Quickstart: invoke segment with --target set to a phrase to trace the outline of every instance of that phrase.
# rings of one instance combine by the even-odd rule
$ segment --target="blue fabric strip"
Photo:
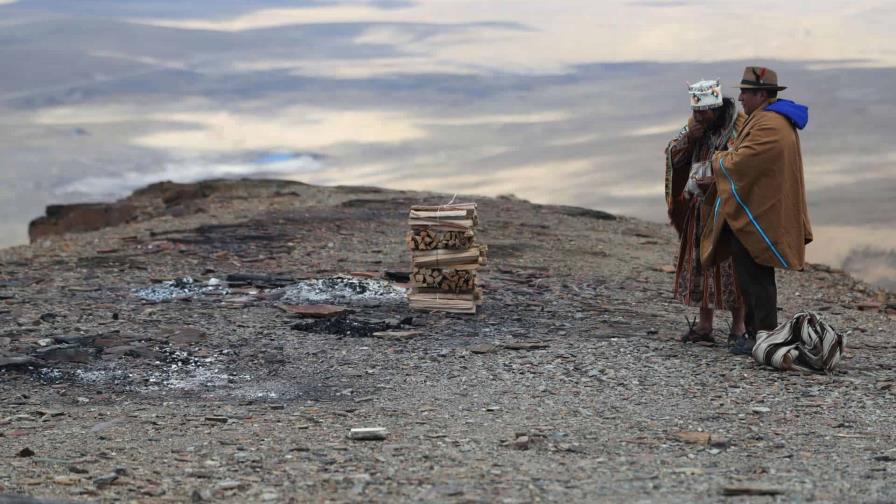
[[[718,195],[714,206],[713,215],[713,226],[715,227],[717,221],[717,217],[721,202],[721,199]]]
[[[720,158],[720,168],[730,183],[733,195],[738,203],[743,209],[748,217],[763,239],[780,262],[784,268],[789,268],[788,264],[773,244],[755,218],[745,203],[741,199],[737,191],[735,183],[728,173],[724,166],[724,162]]]

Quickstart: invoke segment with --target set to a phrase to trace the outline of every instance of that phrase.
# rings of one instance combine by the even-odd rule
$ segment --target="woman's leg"
[[[698,332],[703,333],[711,333],[713,329],[714,312],[712,308],[700,308],[699,316],[699,320],[695,328]]]

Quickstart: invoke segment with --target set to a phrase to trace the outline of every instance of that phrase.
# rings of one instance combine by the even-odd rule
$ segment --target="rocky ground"
[[[477,316],[409,312],[399,287],[410,262],[404,241],[406,211],[411,204],[445,202],[446,196],[348,187],[324,188],[284,182],[225,183],[227,191],[147,192],[128,224],[80,234],[38,238],[34,244],[0,251],[0,490],[0,502],[14,502],[14,496],[38,496],[65,502],[533,502],[891,502],[896,500],[896,450],[893,300],[829,267],[813,266],[803,273],[779,273],[781,320],[804,308],[818,311],[849,340],[847,354],[833,376],[773,371],[717,346],[683,345],[675,339],[686,326],[684,309],[671,300],[673,232],[665,226],[577,208],[535,205],[514,198],[480,199],[478,239],[489,246],[489,264],[481,276],[486,296]],[[324,302],[346,310],[326,318],[304,318],[302,305]],[[350,428],[387,428],[385,440],[351,440]],[[722,316],[716,327],[720,343],[728,332]]]

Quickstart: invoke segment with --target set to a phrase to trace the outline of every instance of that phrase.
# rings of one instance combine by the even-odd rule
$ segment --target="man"
[[[808,107],[777,97],[777,93],[787,88],[779,86],[776,72],[764,67],[747,67],[741,80],[739,98],[747,118],[738,136],[729,150],[714,154],[711,165],[717,189],[710,225],[705,228],[701,243],[701,260],[706,267],[715,264],[728,257],[732,257],[736,277],[746,308],[746,333],[736,339],[731,351],[737,354],[751,354],[757,331],[774,329],[777,325],[777,293],[774,268],[801,270],[805,264],[805,246],[813,239],[807,210],[799,135],[797,130],[804,128],[808,121]]]
[[[714,342],[713,331],[714,310],[729,310],[732,314],[732,334],[736,336],[745,332],[743,303],[735,283],[732,261],[728,259],[707,268],[701,266],[699,249],[702,231],[711,212],[716,192],[709,169],[709,162],[716,151],[727,149],[728,144],[734,140],[745,119],[744,115],[738,112],[732,99],[723,97],[718,79],[698,82],[689,86],[692,115],[687,124],[666,146],[666,198],[670,219],[680,238],[673,296],[687,306],[699,308],[699,318],[681,337],[682,342]]]

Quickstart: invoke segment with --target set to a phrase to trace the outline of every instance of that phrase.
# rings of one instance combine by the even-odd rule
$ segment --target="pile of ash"
[[[336,276],[328,278],[305,280],[283,288],[281,302],[293,304],[330,302],[347,303],[355,302],[360,303],[396,303],[403,302],[406,298],[405,290],[395,286],[390,282],[382,280],[341,276]]]
[[[146,301],[159,302],[191,298],[197,295],[225,295],[230,292],[225,283],[218,279],[212,278],[204,283],[195,281],[190,277],[183,277],[147,287],[134,290],[135,295]]]

